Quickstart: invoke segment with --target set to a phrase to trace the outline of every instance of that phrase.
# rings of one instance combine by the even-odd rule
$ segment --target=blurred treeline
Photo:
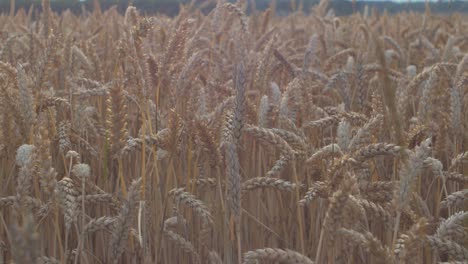
[[[54,11],[59,12],[69,9],[77,14],[85,10],[92,10],[97,2],[100,4],[100,8],[105,9],[115,6],[123,12],[130,4],[135,6],[142,12],[148,14],[163,13],[172,16],[178,13],[180,5],[192,2],[191,0],[81,0],[51,0],[51,6]],[[391,2],[374,2],[370,1],[366,2],[361,2],[357,1],[354,5],[351,1],[339,0],[331,0],[331,6],[337,15],[349,15],[356,11],[362,11],[366,5],[381,12],[386,10],[390,13],[413,10],[411,11],[423,12],[425,9],[425,3],[404,3],[400,4]],[[276,11],[280,14],[285,14],[300,8],[306,12],[310,10],[313,5],[317,4],[320,0],[275,0]],[[441,13],[464,12],[468,12],[468,2],[464,2],[453,0],[451,1],[441,1],[437,3],[430,3],[431,12]],[[41,0],[15,0],[15,9],[24,8],[28,10],[33,5],[35,10],[40,10],[41,4]],[[197,0],[193,1],[197,6],[201,7],[203,11],[208,12],[215,6],[216,0]],[[254,2],[257,10],[263,10],[267,8],[272,4],[273,0],[247,0],[251,3]],[[0,12],[6,13],[11,11],[11,4],[12,0],[0,0]],[[250,3],[248,12],[252,11],[252,6]],[[234,0],[229,1],[234,2]]]

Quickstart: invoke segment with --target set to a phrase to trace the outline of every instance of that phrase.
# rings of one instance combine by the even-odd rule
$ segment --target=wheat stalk
[[[259,260],[263,260],[273,262],[290,263],[313,264],[314,262],[307,257],[295,251],[287,249],[286,250],[275,248],[266,248],[262,249],[258,249],[244,253],[244,264],[255,263]]]

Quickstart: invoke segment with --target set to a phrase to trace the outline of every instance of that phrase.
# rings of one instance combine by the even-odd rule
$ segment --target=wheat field
[[[49,0],[42,0],[42,7],[0,15],[0,263],[209,263],[213,264],[298,263],[468,263],[468,213],[467,209],[468,157],[468,17],[462,14],[434,15],[428,7],[425,13],[387,14],[367,11],[338,18],[323,0],[307,14],[298,10],[286,16],[277,16],[273,5],[265,11],[257,11],[250,0],[234,3],[218,0],[213,10],[205,15],[192,5],[183,5],[177,17],[149,16],[131,6],[121,15],[116,9],[85,11],[78,15],[67,11],[59,14],[51,10]]]

